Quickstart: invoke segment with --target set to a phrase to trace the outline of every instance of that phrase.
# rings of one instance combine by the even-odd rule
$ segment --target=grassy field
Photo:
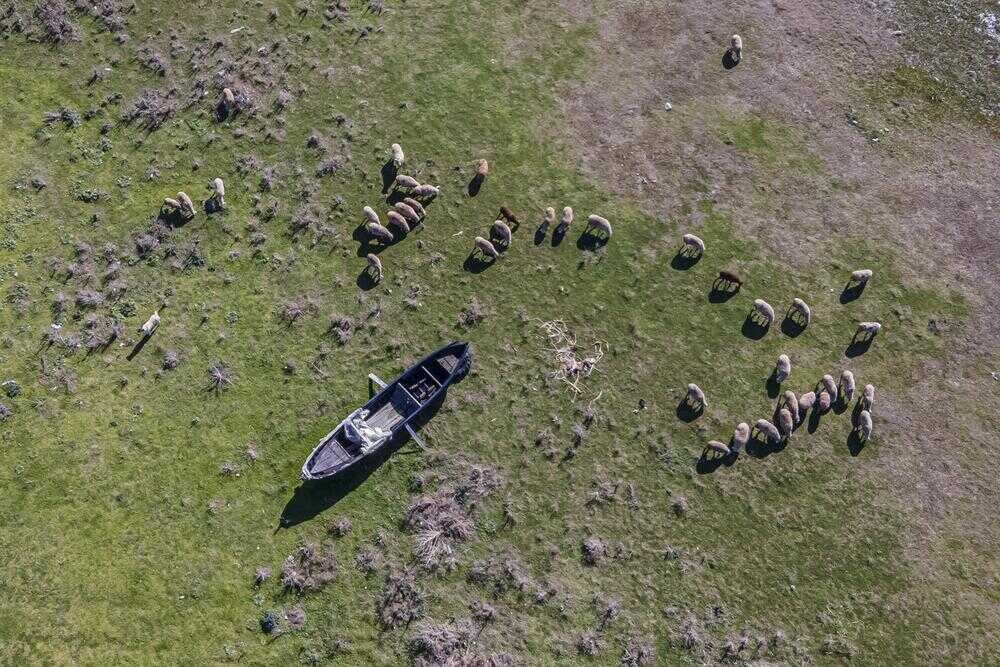
[[[833,664],[986,663],[997,656],[997,564],[980,560],[997,546],[996,529],[969,527],[978,501],[996,497],[996,468],[980,445],[996,437],[998,416],[984,405],[946,421],[911,395],[917,385],[930,406],[967,400],[998,362],[994,337],[944,373],[932,369],[970,337],[984,298],[947,270],[913,259],[934,235],[886,222],[881,205],[907,219],[908,197],[861,204],[834,225],[799,214],[802,198],[865,200],[864,190],[810,130],[752,105],[701,99],[642,114],[645,130],[667,142],[722,147],[752,186],[752,197],[730,198],[717,174],[699,165],[641,185],[649,198],[631,197],[620,168],[629,158],[575,135],[566,93],[590,80],[629,81],[614,65],[623,53],[600,48],[606,17],[631,10],[611,2],[582,17],[574,4],[389,2],[381,15],[363,3],[156,3],[99,19],[68,6],[80,39],[54,43],[34,3],[18,2],[3,21],[0,82],[0,374],[8,416],[0,424],[0,554],[0,661],[16,664],[407,663],[509,664],[698,664],[725,660]],[[432,451],[406,443],[390,458],[349,479],[299,489],[298,469],[318,439],[367,396],[367,372],[389,378],[449,339],[472,342],[476,364],[422,433]],[[996,139],[996,123],[983,108],[914,66],[887,71],[880,85],[858,78],[843,92],[855,114],[836,123],[857,158],[886,160],[887,170],[939,154],[918,140],[960,131]],[[788,388],[805,393],[822,375],[848,369],[877,388],[874,438],[862,447],[852,440],[850,408],[804,422],[783,448],[711,463],[702,454],[707,439],[728,440],[736,423],[771,416],[777,394],[767,379],[782,352],[794,360]],[[387,211],[380,173],[393,141],[406,150],[404,172],[441,187],[423,226],[380,253],[386,277],[373,287],[364,278],[366,243],[358,243],[362,205]],[[975,490],[936,511],[914,495],[909,457],[927,453],[913,429],[932,415],[947,435],[932,439],[956,488]],[[444,540],[455,555],[433,566],[417,557],[413,506],[425,501],[470,522],[471,534]],[[199,204],[216,175],[226,179],[226,209],[173,228],[153,224],[163,198],[184,189]],[[551,376],[559,367],[542,325],[562,321],[582,355],[604,354],[577,391]],[[796,295],[812,305],[814,323],[794,337],[777,322],[759,339],[743,324],[754,298],[766,298],[781,314]],[[473,237],[487,233],[501,204],[523,221],[508,252],[491,266],[468,262]],[[578,221],[562,241],[536,233],[544,207],[573,206]],[[291,587],[281,571],[305,544],[322,585]],[[400,578],[414,583],[404,601],[413,621],[384,623],[385,595]],[[611,219],[615,236],[598,249],[581,240],[582,223],[592,211]],[[710,293],[717,270],[729,266],[748,275],[747,287],[727,300]],[[711,407],[688,423],[677,408],[690,381],[706,389]],[[145,90],[166,114],[156,129],[125,117]],[[862,355],[848,348],[857,321],[882,321],[885,330]],[[687,230],[707,240],[708,252],[690,267],[673,256]],[[841,303],[848,273],[862,266],[877,276],[859,299]],[[226,84],[241,92],[242,113],[220,121],[214,106]],[[692,66],[692,76],[720,77],[723,42]],[[465,192],[477,158],[489,159],[491,172],[477,197]],[[135,330],[163,302],[163,324],[143,347]],[[208,368],[221,363],[232,384],[213,391]],[[995,151],[974,166],[996,177]],[[347,319],[350,335],[336,336],[330,322]],[[279,620],[276,633],[261,631],[267,613]],[[63,326],[54,344],[44,339],[53,322]],[[114,321],[124,332],[101,344]],[[864,153],[883,135],[878,159]],[[933,558],[910,549],[922,540]]]

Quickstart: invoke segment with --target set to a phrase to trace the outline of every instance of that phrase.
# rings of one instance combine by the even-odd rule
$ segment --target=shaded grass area
[[[387,379],[443,340],[466,338],[477,348],[477,365],[424,434],[436,450],[496,466],[507,480],[500,497],[514,504],[520,521],[510,526],[498,501],[486,509],[456,573],[422,576],[432,618],[461,617],[470,601],[489,595],[467,581],[468,563],[509,549],[556,589],[556,599],[542,606],[500,597],[501,622],[481,636],[485,646],[547,661],[576,661],[575,637],[596,625],[592,596],[619,596],[628,621],[603,629],[607,661],[631,633],[648,634],[671,661],[700,662],[676,637],[679,616],[705,617],[705,654],[717,658],[723,641],[746,625],[790,636],[783,658],[820,653],[823,636],[842,636],[868,660],[914,660],[920,641],[885,620],[884,601],[903,585],[893,518],[869,507],[872,449],[905,444],[875,441],[855,459],[847,450],[848,415],[824,417],[817,434],[798,433],[786,451],[699,476],[694,467],[707,437],[726,439],[736,421],[768,416],[773,406],[763,385],[779,352],[792,355],[795,391],[805,391],[821,375],[846,366],[887,393],[904,387],[918,364],[942,345],[925,327],[929,316],[961,317],[963,306],[953,295],[896,287],[891,253],[869,262],[881,278],[861,299],[845,306],[836,300],[852,254],[805,277],[786,274],[695,193],[690,206],[704,214],[708,255],[684,272],[669,267],[683,219],[658,221],[606,196],[536,140],[535,119],[553,107],[546,92],[557,79],[586,74],[576,62],[586,47],[586,31],[559,34],[559,45],[513,67],[494,61],[500,43],[486,28],[511,6],[439,8],[418,25],[402,10],[385,17],[385,32],[358,39],[344,27],[322,30],[317,15],[299,19],[289,2],[271,27],[263,9],[246,9],[239,22],[258,31],[250,46],[276,35],[312,33],[312,40],[290,42],[297,60],[319,59],[339,70],[332,83],[301,66],[289,110],[218,124],[197,104],[146,137],[108,112],[110,150],[99,149],[101,117],[37,134],[44,111],[64,105],[84,110],[116,90],[127,100],[144,87],[162,85],[103,34],[60,52],[8,40],[9,61],[0,72],[5,95],[0,181],[14,184],[37,171],[49,185],[0,191],[0,222],[14,240],[0,249],[4,294],[24,284],[30,305],[4,301],[0,368],[24,387],[1,431],[0,478],[8,494],[3,521],[4,659],[207,662],[238,656],[252,662],[281,662],[326,653],[333,636],[351,641],[351,662],[394,663],[406,657],[408,629],[380,634],[372,619],[382,576],[365,577],[352,567],[354,553],[380,528],[392,535],[388,560],[408,562],[408,538],[398,531],[412,479],[429,461],[406,447],[334,504],[320,493],[316,518],[284,530],[278,526],[303,458],[332,424],[366,397],[364,377],[370,369]],[[62,356],[38,347],[55,291],[78,291],[43,268],[49,256],[69,261],[78,238],[96,247],[115,242],[127,257],[128,292],[109,307],[133,331],[165,296],[164,325],[131,363],[125,346],[60,361],[78,379],[73,393],[38,378]],[[398,139],[407,150],[409,171],[444,188],[424,229],[382,253],[387,281],[363,294],[353,284],[364,265],[351,238],[362,205],[376,201],[386,147]],[[258,632],[262,612],[297,602],[275,579],[253,590],[253,568],[279,565],[302,539],[322,539],[333,516],[349,516],[354,530],[335,544],[342,572],[328,589],[304,598],[307,629],[271,640]],[[200,201],[208,179],[226,177],[228,211],[176,230],[170,241],[182,250],[197,238],[204,265],[171,269],[161,254],[139,260],[129,245],[165,197],[183,188]],[[553,365],[534,319],[564,319],[583,344],[603,340],[609,352],[579,399],[546,377]],[[612,218],[617,233],[604,251],[580,253],[575,227],[562,244],[528,242],[544,206],[568,204]],[[758,342],[739,331],[753,297],[764,297],[779,309],[807,293],[816,323],[794,340],[774,329]],[[508,256],[478,276],[461,269],[474,235],[485,233],[502,203],[526,219]],[[238,174],[233,161],[249,152],[278,171],[279,213],[269,222],[250,203],[260,174]],[[753,121],[724,128],[740,149],[765,161],[776,159],[782,134]],[[718,268],[735,260],[751,277],[743,292],[722,304],[710,304],[707,293]],[[868,354],[849,362],[842,357],[856,320],[881,319],[887,330]],[[688,426],[675,420],[674,409],[688,381],[702,384],[712,409]],[[318,244],[290,232],[290,219],[306,208],[334,227],[333,237]],[[624,546],[623,555],[595,568],[580,563],[580,542],[589,535]],[[604,478],[632,485],[637,499],[588,507],[586,492]],[[333,177],[314,177],[319,156],[305,147],[313,130],[325,137],[331,154],[350,158]],[[470,201],[461,193],[478,156],[495,165],[481,194]],[[231,390],[209,393],[206,367],[220,358],[236,373]],[[124,60],[96,90],[81,87],[92,63],[110,61],[117,53]],[[343,347],[327,333],[331,313],[353,318],[357,329]],[[289,326],[277,314],[286,299],[309,299],[316,308]],[[597,395],[597,420],[576,448],[570,430]],[[482,324],[459,329],[456,318],[474,297],[486,308]],[[180,13],[179,5],[135,17],[135,33]],[[230,30],[206,10],[184,7],[187,24]],[[551,429],[557,456],[550,462],[534,443],[542,429]],[[258,255],[249,246],[247,224],[256,218],[267,239]],[[158,374],[165,349],[180,350],[180,367]],[[780,166],[812,167],[808,151],[794,152]],[[319,185],[307,203],[295,198],[306,179]],[[78,201],[83,189],[108,193],[94,205]],[[261,455],[251,464],[244,452],[253,443]],[[689,509],[680,517],[672,507],[681,496]],[[251,129],[249,139],[231,136],[241,124]],[[284,131],[283,142],[264,139],[276,127]],[[372,21],[353,11],[350,25]],[[228,461],[240,475],[219,474]]]

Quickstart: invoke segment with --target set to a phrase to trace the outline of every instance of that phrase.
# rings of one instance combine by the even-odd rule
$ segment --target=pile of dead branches
[[[549,345],[545,350],[554,356],[557,368],[549,373],[549,377],[567,383],[578,395],[582,390],[579,385],[580,381],[591,376],[604,356],[607,345],[602,341],[596,341],[590,346],[579,345],[575,335],[571,333],[565,322],[561,320],[544,321],[539,319],[538,324]],[[581,358],[589,351],[590,354]]]

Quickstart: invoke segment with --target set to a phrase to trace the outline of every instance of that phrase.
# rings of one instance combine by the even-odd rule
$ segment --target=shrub
[[[335,579],[337,572],[337,567],[335,555],[330,547],[322,548],[314,543],[305,543],[288,556],[282,566],[281,580],[284,587],[299,593],[304,593],[320,590]]]
[[[0,402],[0,423],[5,422],[13,416],[12,411],[4,404]]]
[[[594,566],[600,564],[605,558],[607,554],[607,546],[603,541],[595,537],[591,537],[584,540],[581,546],[583,560],[586,565]]]
[[[424,594],[417,586],[415,577],[412,571],[405,569],[400,571],[390,573],[386,579],[385,586],[376,603],[376,619],[380,626],[385,630],[403,628],[424,615]]]
[[[44,36],[48,40],[60,44],[73,41],[80,41],[82,34],[80,28],[70,20],[68,7],[63,0],[40,0],[36,5],[34,14],[38,21]]]
[[[224,391],[231,386],[236,377],[232,371],[225,363],[220,360],[215,362],[208,367],[207,371],[209,378],[209,389],[217,393]]]

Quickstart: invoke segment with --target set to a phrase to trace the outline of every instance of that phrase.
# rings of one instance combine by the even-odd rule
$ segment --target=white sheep
[[[415,197],[423,199],[431,199],[437,197],[440,193],[439,188],[428,184],[424,184],[412,189],[412,193]]]
[[[219,103],[223,110],[226,117],[227,117],[231,114],[235,107],[236,102],[234,92],[229,88],[227,87],[222,90],[221,98]]]
[[[420,222],[420,217],[414,209],[407,204],[401,201],[396,203],[394,206],[396,210],[406,218],[409,223],[416,224]]]
[[[863,409],[869,411],[872,409],[875,395],[875,387],[871,384],[866,384],[863,390],[862,396],[859,400]]]
[[[855,389],[856,388],[854,374],[849,370],[844,370],[841,375],[839,386],[841,393],[841,399],[845,404],[849,403],[853,400]]]
[[[790,435],[794,428],[794,421],[790,410],[786,408],[782,408],[778,414],[778,426],[782,435],[786,437]]]
[[[191,218],[195,216],[195,208],[192,200],[185,192],[179,191],[176,196],[177,201],[181,204],[180,209],[185,218]]]
[[[574,218],[574,210],[569,206],[564,207],[560,224],[561,228],[566,228],[570,227],[573,222]]]
[[[394,236],[387,228],[378,223],[370,222],[366,224],[366,229],[370,237],[374,238],[384,245],[394,241]]]
[[[776,382],[780,384],[787,380],[791,372],[791,362],[789,357],[785,354],[782,354],[778,357],[774,371],[774,377]]]
[[[781,435],[776,426],[766,419],[758,419],[755,424],[755,430],[764,435],[769,444],[774,444],[780,442],[781,438]]]
[[[157,309],[151,316],[150,316],[144,324],[139,327],[138,332],[147,337],[152,335],[152,334],[160,324],[161,318]]]
[[[174,198],[166,197],[163,201],[163,208],[172,211],[180,210],[182,206],[181,202]]]
[[[871,413],[867,410],[863,410],[859,413],[858,422],[855,429],[860,432],[862,441],[866,441],[870,439],[873,431],[873,425]]]
[[[394,188],[404,188],[411,191],[420,187],[420,183],[415,179],[407,175],[400,174],[395,177],[394,184]]]
[[[873,271],[869,269],[862,269],[851,272],[847,287],[850,288],[854,286],[859,286],[866,285],[873,275]]]
[[[510,246],[512,239],[512,233],[510,227],[502,221],[498,219],[493,224],[491,228],[491,238],[495,238],[502,242],[506,248]]]
[[[825,374],[821,379],[817,386],[819,388],[829,394],[831,402],[836,402],[839,394],[838,385],[831,374]]]
[[[749,425],[745,422],[741,422],[735,427],[732,442],[734,450],[739,451],[745,447],[749,441],[751,430]]]
[[[495,260],[500,258],[500,254],[491,242],[484,238],[477,236],[474,240],[474,248],[473,252],[474,254],[477,250],[485,256]]]
[[[877,322],[862,322],[858,324],[854,337],[855,340],[871,340],[879,333],[882,327],[881,323]]]
[[[415,211],[422,220],[426,216],[426,211],[421,203],[414,199],[410,197],[404,197],[402,202],[407,205]]]
[[[391,210],[386,213],[388,224],[399,229],[404,233],[409,233],[411,229],[405,217],[395,210]]]
[[[786,316],[794,321],[798,321],[804,328],[811,323],[811,310],[804,300],[798,297],[794,298]]]
[[[806,414],[814,405],[817,397],[815,391],[810,391],[801,395],[798,400],[798,408],[800,417],[804,419]]]
[[[743,44],[741,36],[737,34],[733,34],[731,38],[731,49],[734,54],[736,60],[739,61],[741,58]]]
[[[366,256],[367,263],[366,272],[373,274],[375,282],[380,282],[383,276],[383,266],[378,256],[369,252]]]
[[[405,160],[404,153],[399,143],[393,143],[390,149],[393,163],[396,168],[398,168],[402,166]]]
[[[772,306],[762,299],[759,298],[754,300],[750,316],[752,321],[760,320],[760,324],[765,327],[769,327],[774,320],[775,314]]]
[[[799,422],[800,416],[799,402],[794,392],[790,390],[784,391],[781,404],[789,410],[795,422]]]
[[[731,451],[729,447],[723,443],[719,441],[713,440],[709,440],[707,444],[707,449],[716,452],[725,456],[730,455]]]
[[[219,209],[225,208],[225,187],[223,179],[216,177],[212,182],[209,187],[212,192],[211,199]]]
[[[820,413],[826,413],[830,409],[833,400],[830,394],[826,392],[821,392],[818,397],[818,409]]]
[[[685,398],[685,402],[695,409],[708,407],[707,399],[703,390],[697,385],[693,383],[687,384],[687,393]]]
[[[690,233],[682,235],[682,242],[683,246],[679,254],[686,256],[699,257],[704,254],[706,247],[704,241],[699,237]]]
[[[479,159],[476,164],[476,176],[480,179],[484,179],[488,174],[489,170],[489,166],[488,161],[484,159]]]
[[[372,207],[368,206],[364,206],[362,211],[367,221],[371,223],[377,224],[381,224],[381,220],[376,212]]]
[[[601,216],[593,214],[588,217],[587,226],[587,233],[593,231],[608,238],[612,237],[612,227],[609,221]]]

